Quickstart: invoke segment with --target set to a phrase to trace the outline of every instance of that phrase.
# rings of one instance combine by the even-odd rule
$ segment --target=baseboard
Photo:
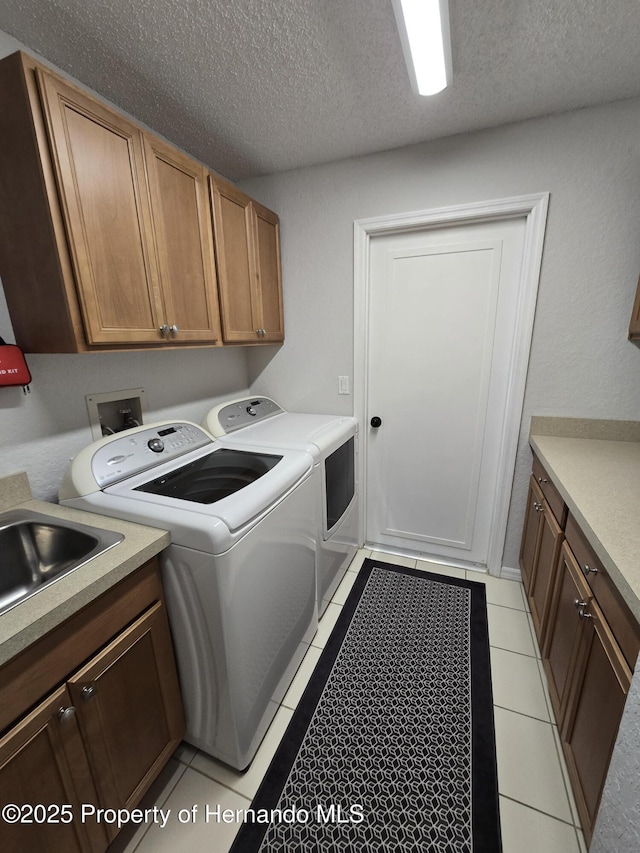
[[[521,582],[522,578],[520,569],[504,566],[501,567],[500,577],[502,578],[516,581]]]

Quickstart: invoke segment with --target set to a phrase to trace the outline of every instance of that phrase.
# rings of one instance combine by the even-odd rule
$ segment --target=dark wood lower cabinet
[[[590,841],[609,764],[631,680],[632,674],[597,604],[593,600],[582,611],[583,630],[580,639],[570,698],[567,707],[561,733],[563,748],[586,838]]]
[[[542,656],[554,712],[585,838],[590,843],[605,781],[632,676],[632,671],[640,646],[640,627],[572,514],[566,506],[538,459],[534,457],[520,556],[522,576]]]
[[[548,614],[558,561],[558,557],[564,536],[563,532],[547,503],[543,502],[540,514],[540,527],[536,560],[536,570],[532,580],[528,598],[532,617],[539,643],[543,645],[548,627]]]
[[[548,621],[548,615],[560,548],[564,537],[564,532],[535,477],[531,475],[520,557],[520,564],[525,590],[529,604],[538,640],[541,646],[544,642]]]
[[[176,686],[169,670],[169,679],[164,669],[164,661],[171,658],[172,652],[164,608],[159,601],[152,607],[68,682],[90,763],[94,770],[100,803],[107,808],[132,808],[175,750],[181,734],[181,705],[175,702]],[[117,827],[112,824],[106,826],[111,841],[117,832]]]
[[[549,624],[545,643],[542,648],[543,660],[547,676],[550,695],[558,724],[561,725],[564,719],[571,688],[577,656],[584,626],[584,619],[580,615],[582,608],[578,606],[589,601],[588,587],[581,575],[580,570],[566,542],[562,546],[556,574],[556,579],[549,610]]]
[[[0,826],[0,845],[4,853],[25,853],[29,851],[42,851],[48,853],[99,853],[106,848],[107,838],[103,827],[90,819],[84,822],[78,819],[82,803],[98,803],[95,788],[68,688],[62,687],[50,696],[0,740],[0,803],[4,808],[8,806],[20,809],[20,820],[14,823],[3,820]]]
[[[47,853],[103,853],[118,831],[114,823],[93,823],[88,809],[82,820],[82,804],[106,809],[134,808],[179,744],[184,733],[184,718],[170,633],[166,615],[158,567],[153,560],[0,669],[0,730],[6,730],[0,740],[0,805],[15,804],[28,819],[34,807],[30,822],[0,823],[0,849],[5,853],[23,853],[40,850]]]

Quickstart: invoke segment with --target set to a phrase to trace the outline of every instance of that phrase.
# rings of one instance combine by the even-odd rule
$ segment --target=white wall
[[[92,440],[85,394],[142,387],[145,391],[145,423],[163,419],[185,419],[200,422],[212,406],[241,392],[248,386],[245,350],[205,348],[181,351],[123,352],[70,355],[26,355],[33,378],[30,394],[24,395],[21,388],[0,388],[0,475],[22,471],[28,474],[34,497],[44,500],[57,500],[57,492],[69,459]],[[8,343],[14,340],[3,292],[0,289],[0,333]]]
[[[640,100],[631,100],[331,164],[244,182],[245,189],[278,212],[281,218],[287,343],[279,352],[252,351],[248,356],[252,391],[271,393],[290,409],[350,413],[353,397],[337,396],[337,375],[353,375],[353,220],[369,217],[545,191],[551,193],[545,245],[520,442],[503,565],[516,567],[531,459],[527,439],[531,414],[640,420],[640,350],[626,338],[640,262]]]
[[[20,388],[0,388],[0,475],[22,471],[28,474],[34,497],[45,500],[56,500],[58,489],[69,459],[93,440],[84,395],[140,387],[145,389],[145,423],[166,418],[186,419],[200,422],[214,404],[243,392],[248,386],[246,350],[242,348],[220,349],[200,349],[139,352],[96,353],[72,355],[26,355],[33,378],[30,395],[24,395]],[[15,341],[0,279],[0,335],[9,344]],[[0,58],[24,47],[12,38],[0,32]]]

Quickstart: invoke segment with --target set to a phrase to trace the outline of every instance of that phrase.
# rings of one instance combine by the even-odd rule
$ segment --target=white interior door
[[[498,474],[508,400],[526,226],[525,216],[500,221],[465,224],[372,237],[370,245],[370,261],[366,391],[368,420],[377,415],[382,421],[377,429],[366,423],[366,540],[371,545],[412,552],[460,563],[486,566],[499,480]]]

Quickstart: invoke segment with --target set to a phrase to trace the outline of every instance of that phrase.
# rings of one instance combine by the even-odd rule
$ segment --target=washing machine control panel
[[[211,436],[194,424],[177,422],[164,424],[146,428],[130,430],[111,437],[97,449],[92,458],[91,466],[93,475],[99,487],[103,488],[155,465],[173,459],[187,452],[213,443]]]
[[[227,434],[246,426],[267,419],[284,411],[271,399],[263,397],[256,397],[234,402],[220,408],[217,412],[218,421],[224,433]]]

